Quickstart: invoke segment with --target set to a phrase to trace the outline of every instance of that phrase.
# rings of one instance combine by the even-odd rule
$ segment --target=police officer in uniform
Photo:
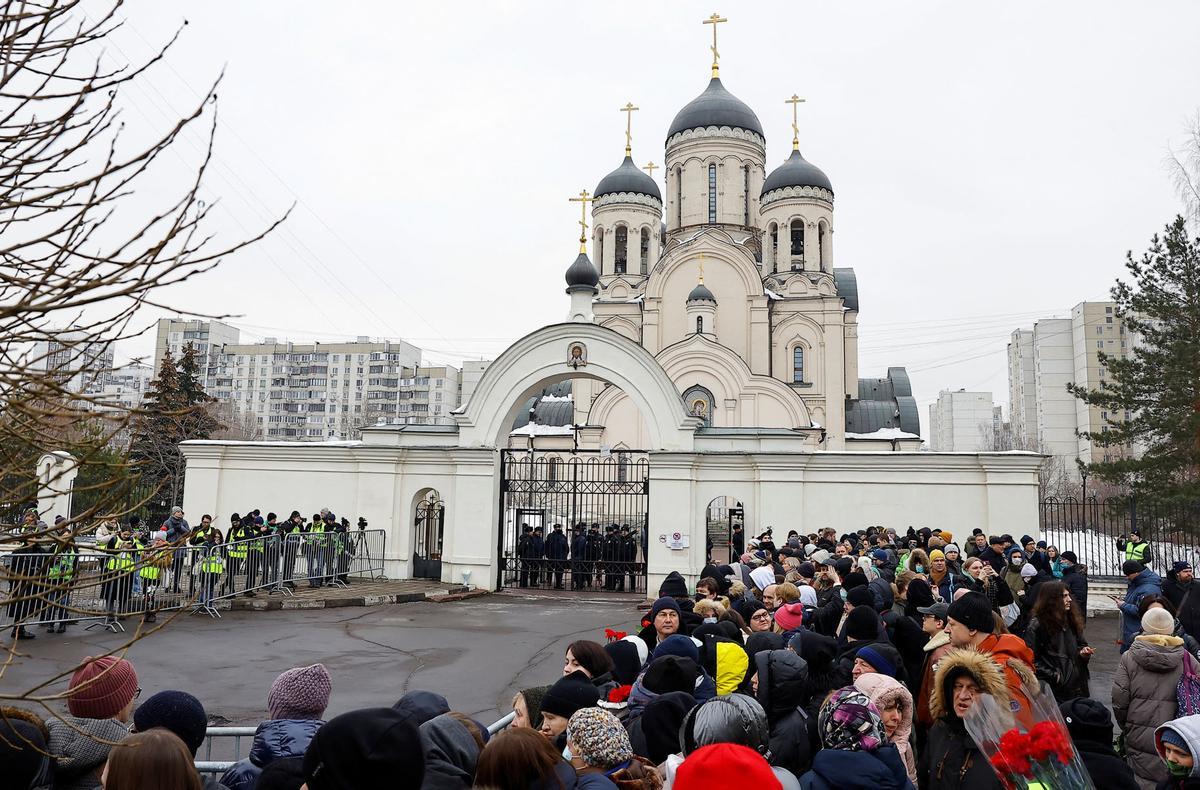
[[[299,511],[293,510],[287,521],[280,523],[277,529],[278,539],[282,545],[282,585],[294,590],[296,586],[294,580],[295,567],[299,545],[299,538],[288,539],[290,535],[303,533],[304,529],[304,520]]]
[[[529,573],[531,564],[533,535],[532,528],[527,524],[522,524],[522,533],[517,542],[516,552],[519,575],[519,587],[524,588],[529,587]]]
[[[56,542],[50,559],[47,575],[50,587],[49,596],[54,605],[51,611],[51,618],[54,622],[46,624],[51,633],[65,633],[68,622],[71,589],[77,569],[78,553],[74,541],[74,532],[68,527],[64,527],[60,532],[60,541]]]
[[[545,555],[548,560],[548,574],[553,570],[554,580],[554,589],[563,590],[563,577],[569,548],[567,538],[563,531],[563,525],[555,522],[552,533],[545,539]]]
[[[102,547],[108,558],[105,564],[106,578],[102,586],[102,597],[105,601],[107,614],[105,623],[110,625],[116,622],[116,612],[126,608],[132,593],[134,571],[137,561],[137,556],[142,547],[135,541],[131,527],[126,525]]]
[[[532,557],[530,575],[530,581],[532,586],[539,587],[542,580],[541,569],[544,564],[542,559],[545,555],[544,549],[543,528],[541,525],[535,527],[532,542],[531,555]]]
[[[605,529],[605,535],[603,549],[604,573],[604,590],[612,591],[616,590],[618,578],[623,578],[624,569],[618,565],[618,560],[620,549],[620,539],[616,532],[616,524],[610,524]]]
[[[253,515],[248,514],[232,525],[227,537],[228,574],[222,587],[222,591],[236,591],[236,576],[251,565],[247,561],[249,554],[249,544],[243,541],[249,541],[256,537]],[[246,587],[253,585],[252,570],[246,578]]]
[[[1124,534],[1116,539],[1116,546],[1123,556],[1123,561],[1136,561],[1148,567],[1153,559],[1149,543],[1142,540],[1140,532],[1132,529],[1127,540]]]
[[[632,534],[628,523],[621,526],[622,558],[626,564],[625,569],[629,579],[629,592],[637,591],[638,572],[637,557],[638,543],[637,538]]]
[[[600,562],[603,554],[604,540],[599,531],[600,525],[596,523],[591,523],[587,539],[587,561],[589,586],[599,581],[601,572]]]
[[[572,590],[578,590],[590,585],[590,578],[587,574],[586,567],[587,538],[584,531],[584,524],[576,523],[572,528],[572,536],[570,546],[572,581]]]

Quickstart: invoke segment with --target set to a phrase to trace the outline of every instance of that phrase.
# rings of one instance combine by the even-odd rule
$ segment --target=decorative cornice
[[[697,128],[683,131],[676,134],[667,140],[666,147],[669,148],[676,143],[694,139],[713,138],[731,138],[748,141],[757,145],[765,151],[765,139],[756,133],[742,129],[725,126],[720,127],[710,126],[703,128]]]
[[[789,198],[804,199],[815,199],[832,205],[834,201],[833,193],[821,187],[807,186],[791,186],[773,190],[760,198],[760,207],[764,208],[771,203]]]
[[[638,193],[619,192],[606,194],[593,200],[593,213],[603,207],[615,204],[634,204],[648,207],[661,216],[662,208],[662,203],[654,197]]]

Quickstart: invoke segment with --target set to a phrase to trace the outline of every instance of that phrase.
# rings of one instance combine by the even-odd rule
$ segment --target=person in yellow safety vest
[[[258,583],[258,574],[261,569],[263,581],[267,581],[269,577],[264,564],[264,553],[266,532],[264,519],[260,516],[246,516],[245,522],[249,522],[249,532],[248,555],[246,563],[246,580],[244,597],[256,597],[254,590]]]
[[[309,587],[322,587],[327,580],[328,573],[333,571],[333,559],[330,553],[330,547],[329,537],[326,533],[332,530],[335,520],[331,513],[323,517],[319,514],[314,514],[312,523],[309,528],[309,535],[306,539],[308,551]]]
[[[243,572],[248,554],[248,544],[244,542],[257,537],[253,525],[253,516],[239,517],[236,513],[231,516],[231,527],[226,539],[229,545],[226,552],[228,559],[228,573],[222,588],[223,592],[230,591],[235,591],[236,581],[235,577]]]
[[[163,537],[154,538],[149,550],[143,553],[140,567],[138,572],[141,577],[145,616],[145,622],[155,622],[157,618],[156,596],[164,570],[171,565],[172,555],[168,541]]]
[[[213,600],[217,581],[225,569],[223,554],[220,548],[224,541],[220,530],[214,527],[209,531],[205,545],[206,551],[199,561],[199,574],[201,578],[201,582],[199,603],[203,606],[210,605]]]
[[[180,592],[181,576],[186,573],[189,579],[188,594],[189,599],[195,594],[196,566],[203,555],[203,549],[210,534],[215,528],[212,524],[212,519],[210,515],[206,514],[202,516],[200,524],[192,530],[187,539],[187,543],[190,549],[187,553],[190,557],[190,565],[185,571],[181,566],[177,571],[172,585],[175,592]]]
[[[54,605],[51,611],[52,622],[45,624],[51,633],[65,633],[68,617],[68,609],[72,583],[76,573],[78,554],[70,528],[60,532],[65,542],[57,543],[53,552],[47,577],[49,581],[50,589],[49,596]]]
[[[137,560],[137,555],[144,547],[135,540],[129,526],[123,525],[119,534],[111,538],[103,548],[108,557],[105,563],[106,579],[102,585],[101,596],[106,604],[106,623],[115,622],[118,607],[125,609],[132,594],[134,570]]]
[[[1116,539],[1117,549],[1123,553],[1123,561],[1135,561],[1140,563],[1144,566],[1149,567],[1152,561],[1152,555],[1149,543],[1142,540],[1140,533],[1136,528],[1129,533],[1128,539],[1123,534]]]

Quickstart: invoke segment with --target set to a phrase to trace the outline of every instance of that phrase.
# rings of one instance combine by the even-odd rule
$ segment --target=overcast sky
[[[1129,248],[1140,252],[1180,207],[1163,160],[1200,105],[1200,4],[1193,2],[1118,3],[760,2],[725,5],[611,0],[604,3],[524,2],[426,3],[312,2],[130,0],[126,27],[112,40],[112,57],[140,60],[187,18],[182,38],[168,59],[125,94],[128,124],[159,127],[191,105],[223,67],[216,163],[206,188],[219,238],[234,240],[298,203],[283,231],[170,294],[180,309],[233,314],[245,338],[401,337],[425,348],[434,362],[494,357],[513,340],[566,314],[563,273],[577,252],[577,207],[566,198],[594,185],[622,159],[625,101],[634,101],[634,158],[661,164],[668,122],[708,81],[710,32],[700,21],[717,9],[731,21],[721,26],[722,79],[727,88],[755,109],[767,132],[769,168],[790,153],[790,94],[801,94],[801,151],[828,174],[835,188],[835,266],[855,268],[861,293],[860,376],[882,376],[889,365],[907,366],[923,413],[943,388],[990,389],[1007,410],[1005,347],[1009,332],[1039,316],[1063,316],[1080,300],[1105,298]],[[149,339],[120,348],[118,357],[150,352]],[[180,149],[195,154],[201,136],[193,134]]]

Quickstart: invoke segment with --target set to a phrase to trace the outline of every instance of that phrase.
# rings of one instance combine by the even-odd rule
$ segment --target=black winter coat
[[[1113,749],[1110,743],[1103,743],[1074,737],[1074,743],[1094,785],[1105,790],[1139,790],[1139,786],[1130,767]]]
[[[798,777],[811,767],[812,756],[808,720],[809,716],[804,707],[810,697],[807,662],[794,652],[785,649],[759,652],[754,658],[758,679],[756,698],[767,713],[770,733],[769,745],[771,765],[784,768]]]
[[[1069,628],[1053,634],[1034,617],[1025,629],[1024,638],[1034,655],[1034,668],[1037,678],[1050,686],[1056,701],[1060,703],[1072,699],[1089,696],[1088,681],[1088,662],[1078,654],[1081,649],[1088,646],[1082,635]]]
[[[915,698],[919,695],[926,655],[924,648],[930,637],[912,616],[900,615],[895,617],[895,624],[892,630],[893,644],[900,653],[903,660],[907,677],[906,685]]]
[[[1177,618],[1187,634],[1200,639],[1200,591],[1195,580],[1185,585],[1181,583],[1169,572],[1162,582],[1163,595],[1169,599],[1176,608],[1177,612]]]
[[[961,724],[938,720],[930,730],[928,744],[919,759],[918,777],[926,780],[921,790],[959,790],[966,787],[972,790],[1003,790],[999,780],[989,763]]]
[[[559,531],[553,531],[546,537],[544,545],[545,551],[545,556],[550,559],[561,560],[565,560],[568,555],[568,541],[566,535]]]
[[[1081,612],[1087,614],[1088,584],[1085,567],[1077,564],[1063,569],[1063,575],[1061,580],[1067,587]]]

